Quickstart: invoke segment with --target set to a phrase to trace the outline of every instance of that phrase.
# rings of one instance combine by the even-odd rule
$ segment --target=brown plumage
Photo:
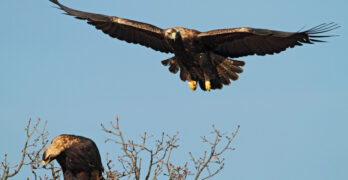
[[[323,42],[317,38],[331,37],[318,35],[340,27],[333,23],[325,23],[305,31],[299,32],[289,32],[275,31],[266,29],[246,28],[223,29],[204,32],[200,32],[196,30],[177,27],[166,29],[162,29],[152,25],[117,17],[91,13],[74,10],[62,5],[56,0],[49,0],[56,4],[69,15],[74,16],[79,19],[86,20],[90,24],[112,37],[131,43],[138,44],[166,53],[174,53],[175,56],[166,60],[162,61],[162,65],[169,66],[169,71],[175,74],[180,70],[180,79],[188,82],[191,89],[195,90],[198,82],[202,90],[220,89],[225,85],[229,85],[231,80],[238,80],[238,74],[244,72],[241,68],[246,62],[228,59],[251,55],[262,55],[278,53],[285,50],[290,47],[300,46],[304,43],[311,44],[314,42]]]
[[[99,152],[97,147],[95,143],[91,140],[87,138],[79,136],[63,134],[59,136],[54,139],[49,147],[44,151],[42,163],[45,165],[49,163],[54,160],[57,160],[60,165],[62,169],[65,180],[100,180],[104,179],[102,176],[103,168]]]

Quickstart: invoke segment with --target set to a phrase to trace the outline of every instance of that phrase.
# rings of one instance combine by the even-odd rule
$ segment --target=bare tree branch
[[[42,179],[42,177],[38,176],[37,171],[40,170],[49,170],[51,173],[51,179],[59,179],[60,175],[59,174],[60,168],[53,167],[53,163],[50,167],[45,167],[45,168],[41,166],[41,154],[45,148],[48,142],[47,137],[48,134],[46,130],[47,120],[43,125],[42,130],[38,130],[41,121],[39,117],[34,125],[32,125],[32,121],[30,118],[27,125],[25,128],[26,140],[22,149],[21,158],[19,163],[13,166],[11,166],[7,159],[7,155],[6,153],[4,159],[0,165],[0,169],[2,169],[2,173],[1,178],[3,180],[16,176],[22,169],[22,168],[26,166],[30,167],[31,172],[35,179],[39,179],[38,178]],[[44,178],[47,179],[49,178]]]
[[[204,179],[208,179],[212,177],[221,172],[221,171],[224,167],[224,158],[220,159],[219,156],[220,156],[227,150],[234,150],[234,148],[229,147],[237,134],[239,130],[240,126],[238,125],[236,130],[235,131],[230,137],[228,136],[224,136],[226,134],[221,134],[219,130],[216,129],[214,125],[212,125],[213,131],[212,133],[215,134],[215,140],[213,141],[209,141],[205,136],[201,137],[204,144],[205,143],[206,143],[210,145],[210,151],[209,155],[205,150],[203,157],[202,157],[197,160],[194,157],[191,152],[189,154],[191,158],[191,161],[194,163],[196,171],[195,180],[198,180],[204,170],[207,170],[208,174],[206,177],[202,178],[204,180]],[[218,145],[223,139],[223,136],[227,141],[227,142],[223,148],[219,151],[216,149]],[[211,172],[210,167],[209,165],[213,165],[215,164],[217,166],[214,171],[215,172]],[[213,162],[212,159],[216,159]]]
[[[220,173],[223,169],[225,164],[222,155],[229,150],[235,150],[230,145],[239,131],[239,125],[233,134],[229,136],[216,129],[214,125],[212,127],[213,131],[210,133],[214,136],[211,140],[205,136],[201,137],[203,143],[209,146],[209,150],[203,152],[202,156],[195,158],[193,154],[189,152],[189,162],[184,161],[183,166],[173,163],[172,158],[174,151],[179,147],[178,138],[179,132],[173,135],[169,135],[164,132],[157,139],[145,132],[140,138],[139,143],[133,140],[127,140],[120,129],[118,116],[114,122],[110,122],[110,129],[101,124],[102,130],[111,136],[104,141],[111,142],[121,146],[122,155],[119,155],[116,162],[120,163],[120,169],[114,170],[115,166],[114,162],[109,158],[109,153],[106,154],[106,170],[103,175],[109,180],[118,180],[122,178],[141,180],[139,179],[152,180],[162,179],[166,177],[170,180],[180,180],[187,179],[188,176],[192,176],[195,180],[200,179],[204,180],[209,179]],[[58,179],[62,176],[60,167],[55,167],[52,161],[49,166],[41,166],[41,156],[48,142],[48,134],[46,130],[47,122],[43,123],[42,130],[39,130],[40,119],[39,118],[33,126],[30,118],[26,127],[25,126],[26,140],[22,150],[20,162],[12,167],[10,164],[6,153],[0,165],[0,176],[1,180],[5,180],[16,175],[25,167],[30,168],[33,178],[31,179]],[[194,173],[189,167],[191,163],[192,162]],[[45,173],[43,177],[41,173]]]
[[[155,180],[159,175],[163,173],[162,166],[169,166],[170,155],[168,156],[172,151],[174,149],[178,148],[177,142],[178,140],[178,133],[173,136],[166,135],[163,132],[160,138],[154,141],[155,145],[151,147],[152,146],[147,143],[154,137],[145,133],[140,138],[140,143],[136,143],[130,140],[126,141],[124,137],[122,132],[119,127],[119,120],[117,116],[115,124],[111,122],[111,129],[107,129],[103,124],[101,126],[103,131],[113,136],[115,138],[107,138],[105,142],[113,142],[121,145],[122,155],[118,157],[118,161],[120,162],[123,169],[123,173],[127,175],[129,178],[140,179],[141,175],[143,162],[141,156],[144,153],[148,154],[149,161],[143,165],[147,166],[146,171],[144,168],[145,174],[145,178],[146,180],[150,179],[152,173]],[[168,174],[172,173],[169,169]]]
[[[237,128],[235,132],[230,136],[226,136],[216,129],[214,125],[212,127],[213,129],[212,134],[214,134],[214,139],[212,142],[205,137],[201,137],[203,142],[209,145],[210,149],[209,154],[206,150],[201,158],[195,159],[191,151],[189,154],[197,173],[193,173],[189,170],[187,161],[183,166],[176,165],[171,161],[173,150],[179,147],[178,143],[179,139],[177,133],[171,136],[166,134],[163,132],[160,137],[154,141],[154,145],[149,145],[149,141],[154,137],[145,132],[144,135],[140,136],[140,144],[132,140],[125,140],[123,133],[120,129],[118,116],[115,122],[116,123],[110,122],[111,128],[107,128],[101,123],[102,130],[108,134],[112,135],[112,137],[105,140],[105,142],[113,142],[120,145],[123,155],[118,156],[118,161],[123,169],[122,173],[116,173],[115,174],[107,176],[116,179],[127,176],[128,179],[134,179],[138,180],[141,178],[142,168],[142,161],[141,154],[146,153],[149,160],[146,164],[147,168],[143,170],[145,173],[145,180],[151,179],[155,180],[162,176],[167,176],[169,180],[178,179],[185,179],[190,175],[194,175],[194,179],[199,179],[206,170],[206,176],[200,179],[208,179],[221,172],[224,167],[224,158],[219,157],[228,150],[235,150],[231,147],[231,143],[238,132],[239,126]],[[109,172],[106,174],[112,174],[114,171],[108,165]],[[222,148],[217,148],[220,143],[225,142]]]

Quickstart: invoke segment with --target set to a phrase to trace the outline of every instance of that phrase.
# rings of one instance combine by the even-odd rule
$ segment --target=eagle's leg
[[[197,72],[195,67],[185,67],[187,68],[183,68],[187,71],[188,71],[188,75],[187,77],[188,83],[190,87],[191,90],[194,91],[196,90],[197,86],[197,81],[199,80],[199,76],[198,72]]]
[[[188,81],[189,86],[192,91],[195,91],[197,87],[197,81],[191,80]]]
[[[211,87],[210,77],[205,73],[204,73],[205,87],[206,90],[209,91],[210,91]]]
[[[204,82],[205,90],[210,91],[211,87],[212,89],[211,82],[211,78],[215,78],[210,76],[215,73],[213,73],[211,67],[213,67],[211,63],[209,54],[205,53],[200,53],[198,59],[199,57],[199,64],[203,73]]]
[[[187,80],[189,86],[192,91],[195,91],[197,87],[197,75],[195,71],[194,72],[193,68],[188,66],[183,65],[181,66],[180,67],[181,74],[180,75],[182,80],[185,81]]]
[[[187,79],[188,83],[188,84],[191,90],[194,91],[196,90],[197,86],[196,76],[192,70],[193,69],[188,69],[188,67],[183,66],[181,67],[180,68],[180,76],[181,80],[186,81]]]
[[[192,75],[189,72],[184,66],[179,68],[179,65],[176,57],[175,56],[173,57],[162,61],[162,65],[167,66],[169,66],[169,68],[168,68],[171,73],[176,74],[179,70],[180,68],[180,77],[182,81],[184,81],[188,80],[188,82],[189,86],[192,91],[195,91],[197,87],[197,81],[191,79]]]

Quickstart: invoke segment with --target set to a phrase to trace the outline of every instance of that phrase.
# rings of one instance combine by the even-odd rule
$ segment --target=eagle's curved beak
[[[50,163],[48,161],[44,161],[43,159],[42,163],[44,167],[48,164]]]
[[[177,38],[177,34],[178,33],[174,32],[170,34],[169,37],[171,39],[175,41]]]
[[[42,160],[43,168],[47,167],[45,166],[47,165],[52,161],[50,160]]]
[[[42,160],[43,158],[42,163],[44,167],[52,161],[51,157],[48,155],[47,157],[46,152],[44,152],[43,156]]]

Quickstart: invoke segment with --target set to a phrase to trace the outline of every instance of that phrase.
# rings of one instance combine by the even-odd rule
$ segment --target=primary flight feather
[[[228,59],[251,55],[262,55],[278,53],[285,50],[290,47],[300,46],[304,43],[311,44],[315,42],[323,42],[320,38],[331,37],[329,36],[318,35],[335,29],[339,27],[336,23],[325,23],[305,31],[299,32],[286,32],[263,29],[250,28],[246,27],[240,28],[224,29],[214,30],[206,32],[200,32],[196,30],[177,27],[166,29],[162,29],[152,25],[131,20],[110,16],[85,12],[71,9],[61,4],[56,0],[49,0],[57,5],[69,15],[74,16],[79,19],[86,20],[90,24],[112,37],[131,43],[138,44],[166,53],[174,53],[174,57],[162,61],[162,65],[169,66],[169,71],[175,74],[180,70],[180,80],[187,81],[191,89],[195,90],[198,83],[202,90],[220,89],[225,85],[229,85],[231,80],[238,80],[238,74],[244,72],[241,67],[245,65],[245,62],[236,60]]]

